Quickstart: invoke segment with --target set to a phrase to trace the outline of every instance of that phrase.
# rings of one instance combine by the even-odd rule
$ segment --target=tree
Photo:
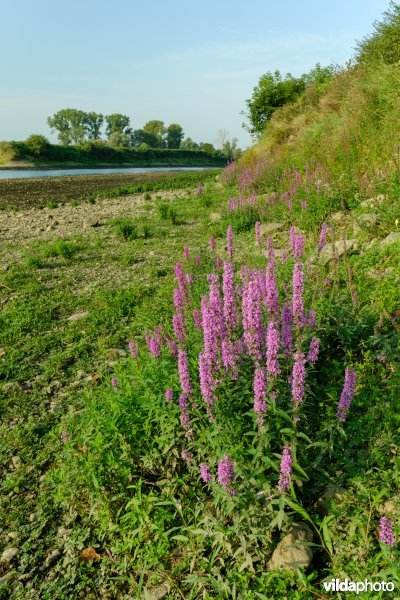
[[[130,134],[132,131],[130,127],[130,120],[128,116],[117,113],[105,116],[106,128],[106,134],[109,139],[112,134],[117,133]]]
[[[122,133],[117,131],[111,133],[108,139],[108,145],[115,148],[128,147],[131,145],[131,134]]]
[[[150,120],[143,126],[143,130],[147,133],[153,135],[157,140],[157,147],[165,147],[165,143],[164,136],[166,132],[165,126],[163,121],[157,120]]]
[[[304,91],[306,84],[303,78],[295,78],[289,73],[283,77],[278,70],[273,73],[268,72],[259,79],[258,85],[254,87],[252,97],[246,101],[248,109],[246,116],[250,122],[249,126],[245,125],[245,127],[252,135],[259,136],[263,131],[267,123],[271,118],[276,109],[294,100]]]
[[[37,156],[43,153],[50,148],[50,144],[46,137],[40,134],[32,134],[26,139],[25,144],[31,154]]]
[[[86,113],[86,134],[88,139],[92,141],[97,140],[101,138],[101,129],[103,125],[104,119],[103,115],[99,113],[94,112]]]
[[[237,145],[238,141],[235,137],[230,141],[227,139],[224,144],[222,150],[224,155],[229,158],[231,159],[235,159],[241,154],[241,150],[239,149]]]
[[[82,144],[85,140],[87,129],[87,124],[86,113],[80,110],[74,109],[62,109],[50,117],[48,117],[47,122],[53,132],[56,131],[59,140],[61,144],[68,145],[72,143],[78,144]]]
[[[134,130],[131,136],[131,145],[138,148],[144,144],[149,148],[154,148],[158,147],[158,139],[154,134],[148,133],[142,129],[137,129],[139,130]]]
[[[182,127],[178,124],[170,124],[166,131],[166,142],[168,148],[179,148],[183,139],[184,135]]]
[[[191,150],[199,150],[199,144],[195,143],[190,137],[186,137],[181,144],[180,148],[182,149]]]
[[[215,147],[210,143],[200,143],[199,147],[201,151],[205,152],[209,154],[214,154],[216,151]]]

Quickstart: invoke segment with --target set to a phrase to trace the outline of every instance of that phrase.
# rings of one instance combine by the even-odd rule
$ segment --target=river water
[[[87,168],[81,169],[77,168],[65,169],[51,169],[47,170],[43,169],[34,170],[24,169],[0,169],[0,179],[34,178],[57,177],[67,176],[86,175],[129,174],[153,172],[189,171],[206,170],[215,169],[219,167],[130,167],[126,168]]]

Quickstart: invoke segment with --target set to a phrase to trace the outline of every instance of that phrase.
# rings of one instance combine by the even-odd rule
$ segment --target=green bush
[[[50,144],[46,137],[42,135],[38,134],[33,134],[26,139],[25,144],[30,153],[36,156],[46,153],[50,148]]]
[[[133,220],[127,217],[123,217],[115,220],[113,222],[117,236],[125,241],[130,240],[136,239],[138,236],[137,226]]]

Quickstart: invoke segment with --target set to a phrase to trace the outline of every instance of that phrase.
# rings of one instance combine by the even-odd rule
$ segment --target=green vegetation
[[[134,193],[157,192],[157,198],[133,198],[130,186],[104,192],[104,198],[119,198],[125,213],[79,235],[11,242],[1,249],[1,329],[0,370],[4,383],[0,392],[0,464],[4,472],[0,502],[1,550],[13,554],[1,563],[0,599],[73,599],[164,597],[175,599],[287,598],[293,600],[327,597],[323,584],[334,579],[400,585],[400,406],[399,206],[400,171],[394,143],[399,124],[396,97],[399,65],[368,59],[369,38],[362,59],[320,87],[311,85],[294,101],[275,110],[259,143],[218,176],[204,174],[195,187],[194,174],[181,174]],[[303,536],[291,551],[301,552],[301,567],[281,570],[273,566],[289,559],[279,543],[300,530]],[[376,27],[377,38],[391,32],[396,13],[394,5],[384,28]],[[359,597],[388,598],[397,594],[375,591]],[[11,229],[20,220],[10,210],[5,216]]]

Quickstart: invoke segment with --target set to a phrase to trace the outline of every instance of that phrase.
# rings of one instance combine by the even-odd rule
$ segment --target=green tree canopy
[[[173,123],[168,126],[166,132],[166,142],[168,148],[179,148],[183,139],[184,135],[182,127],[178,124]]]
[[[183,149],[190,150],[199,150],[200,146],[189,137],[186,137],[182,142],[180,147]]]
[[[365,37],[362,41],[357,43],[357,57],[360,63],[373,63],[381,61],[387,64],[392,64],[400,62],[400,4],[392,1],[388,10],[383,13],[383,20],[374,22],[374,29],[373,33]]]
[[[36,156],[41,154],[50,148],[50,144],[46,137],[40,134],[32,134],[27,138],[25,142],[26,146],[31,153]]]
[[[106,134],[108,138],[115,133],[120,133],[129,135],[132,131],[130,127],[130,120],[128,116],[117,113],[105,116],[106,128]]]
[[[145,131],[142,129],[134,130],[131,136],[131,145],[134,147],[139,147],[144,144],[148,147],[153,148],[158,147],[158,138],[154,135]]]
[[[94,112],[87,112],[86,115],[86,130],[87,138],[92,141],[97,140],[101,138],[101,129],[103,125],[104,121],[104,117],[102,114]]]
[[[85,141],[87,132],[87,120],[85,112],[77,109],[62,109],[50,117],[48,117],[47,122],[52,131],[57,133],[58,138],[61,144],[68,145],[72,143],[77,144],[81,144]]]
[[[149,120],[143,127],[144,132],[153,135],[157,140],[157,146],[152,147],[165,147],[165,142],[164,138],[166,131],[163,121],[157,120]]]

